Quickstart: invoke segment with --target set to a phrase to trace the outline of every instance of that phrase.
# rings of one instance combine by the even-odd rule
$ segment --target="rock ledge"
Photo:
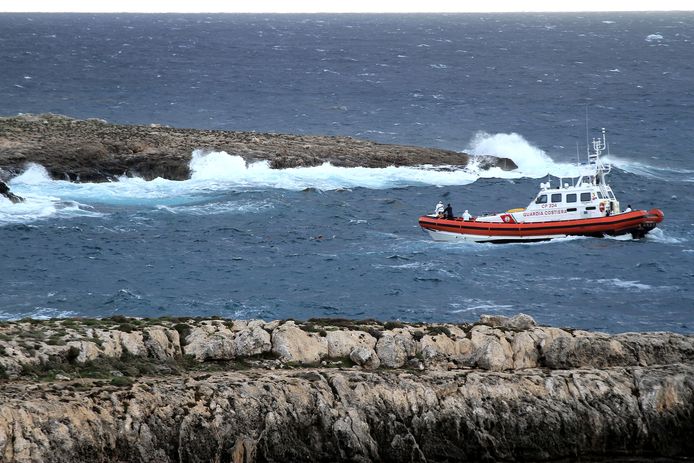
[[[384,144],[348,137],[296,135],[248,132],[237,132],[172,128],[154,124],[147,126],[110,124],[100,119],[79,120],[54,114],[26,115],[0,118],[0,179],[6,179],[23,171],[28,163],[42,164],[53,178],[77,181],[106,181],[124,175],[135,175],[148,179],[159,177],[175,180],[189,179],[189,163],[194,150],[221,151],[240,156],[248,162],[266,160],[274,168],[315,166],[327,162],[343,167],[377,167],[427,165],[463,168],[471,157],[463,153],[431,148]],[[499,167],[506,170],[518,168],[511,159],[482,156],[476,159],[479,168]]]
[[[114,318],[3,322],[0,328],[0,440],[0,461],[373,461],[541,460],[676,457],[694,455],[694,337],[667,333],[629,333],[614,335],[540,326],[521,313],[514,318],[483,316],[480,323],[459,325],[315,319],[304,322],[292,321]]]

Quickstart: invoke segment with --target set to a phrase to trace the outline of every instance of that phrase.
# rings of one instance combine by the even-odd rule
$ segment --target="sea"
[[[0,319],[131,316],[183,316],[306,320],[317,317],[463,323],[475,322],[481,314],[529,314],[542,324],[608,332],[647,331],[694,332],[694,13],[481,14],[263,14],[0,14],[0,112],[4,115],[51,112],[77,118],[98,118],[121,124],[161,124],[175,127],[317,135],[340,135],[376,141],[509,157],[520,167],[513,171],[420,167],[342,168],[329,165],[273,170],[264,162],[248,164],[234,152],[192,152],[189,180],[125,178],[105,183],[75,183],[50,179],[42,165],[31,164],[8,185],[27,200],[19,205],[0,198]],[[587,142],[607,128],[606,161],[613,166],[608,179],[623,207],[663,209],[665,220],[645,238],[570,238],[530,244],[435,243],[418,225],[418,216],[432,212],[438,200],[451,204],[457,215],[468,209],[473,215],[527,206],[543,183],[571,175],[586,158]]]

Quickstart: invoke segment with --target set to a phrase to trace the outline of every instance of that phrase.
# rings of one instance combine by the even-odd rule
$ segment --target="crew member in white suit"
[[[444,211],[444,206],[442,202],[440,201],[436,204],[434,214],[435,215],[438,217],[442,216]]]

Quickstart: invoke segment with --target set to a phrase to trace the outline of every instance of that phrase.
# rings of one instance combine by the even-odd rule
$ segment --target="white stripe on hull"
[[[508,235],[476,235],[427,229],[426,230],[435,241],[450,242],[457,242],[461,241],[468,242],[506,241],[531,241],[546,240],[558,238],[563,238],[567,236],[563,234],[541,235],[530,236]]]

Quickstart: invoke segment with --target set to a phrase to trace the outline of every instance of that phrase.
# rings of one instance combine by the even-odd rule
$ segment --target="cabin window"
[[[608,191],[608,196],[609,194],[610,199],[615,199],[615,197],[612,191]]]
[[[562,195],[561,193],[551,194],[551,202],[555,203],[557,202],[561,202],[562,200]]]
[[[594,210],[597,208],[594,206],[589,206],[584,209],[588,210]]]
[[[590,192],[585,192],[580,194],[580,200],[583,201],[589,201],[591,200],[591,196]]]
[[[569,203],[573,203],[577,201],[577,195],[574,193],[570,193],[572,194],[567,194],[566,198],[566,202]]]
[[[577,209],[575,208],[567,208],[567,212],[576,212]]]
[[[597,194],[598,198],[600,199],[604,199],[604,197],[602,193],[603,192],[598,191]]]
[[[536,200],[536,204],[543,204],[547,203],[547,195],[540,195]]]

